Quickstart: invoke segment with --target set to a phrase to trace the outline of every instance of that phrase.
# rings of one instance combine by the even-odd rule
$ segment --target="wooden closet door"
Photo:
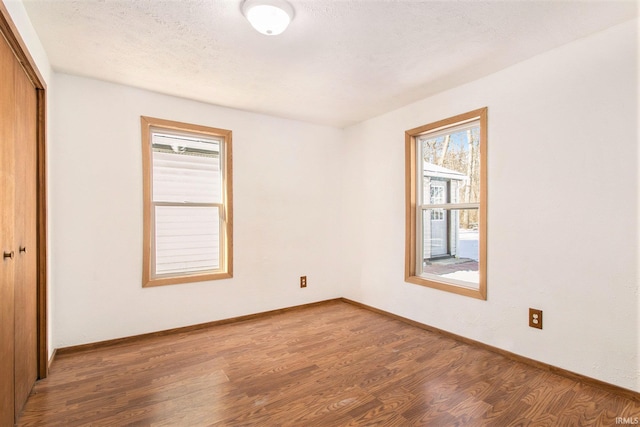
[[[14,55],[4,39],[0,35],[0,198],[0,251],[3,257],[0,261],[0,426],[12,426],[14,422],[14,319],[14,274],[15,266],[14,231],[15,224],[14,205],[15,190],[14,185],[14,148],[13,140],[15,115],[14,78],[16,68]],[[14,252],[12,259],[4,256]]]
[[[15,74],[16,119],[15,124],[15,230],[14,234],[15,258],[14,296],[15,306],[15,412],[16,420],[37,378],[37,218],[37,151],[37,102],[36,89],[21,68]]]

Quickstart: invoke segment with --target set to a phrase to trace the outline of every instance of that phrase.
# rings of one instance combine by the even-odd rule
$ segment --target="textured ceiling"
[[[290,0],[295,10],[295,16],[288,30],[280,36],[264,36],[253,29],[241,14],[241,0],[22,0],[55,71],[96,78],[229,107],[342,127],[376,116],[445,89],[473,80],[555,47],[636,17],[639,9],[636,1],[534,1],[314,0]]]

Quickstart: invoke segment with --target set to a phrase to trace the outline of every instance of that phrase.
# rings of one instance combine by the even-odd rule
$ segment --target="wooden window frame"
[[[225,279],[233,277],[233,237],[232,192],[232,131],[228,130],[149,117],[141,116],[143,172],[143,270],[142,287],[149,287]],[[152,199],[153,190],[152,167],[152,128],[176,132],[182,132],[220,139],[223,146],[221,162],[223,161],[221,218],[223,218],[223,226],[221,227],[220,268],[214,272],[196,272],[188,274],[163,275],[155,278],[152,270],[154,265],[153,254],[153,225],[152,210],[154,205]]]
[[[406,227],[405,250],[405,281],[411,283],[483,300],[487,300],[487,111],[487,107],[485,107],[462,114],[412,129],[405,131],[405,173]],[[427,278],[420,276],[417,270],[418,234],[419,228],[417,222],[418,195],[417,172],[417,138],[425,134],[456,126],[461,123],[473,121],[478,120],[480,124],[480,199],[478,211],[480,219],[478,228],[479,232],[479,283],[477,289],[469,288],[439,281],[431,277]],[[464,203],[459,205],[464,208]]]

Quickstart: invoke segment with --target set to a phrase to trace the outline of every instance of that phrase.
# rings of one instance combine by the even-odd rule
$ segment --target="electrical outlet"
[[[300,287],[302,288],[306,288],[307,286],[307,276],[301,276],[300,279]]]
[[[542,329],[542,310],[537,309],[529,308],[529,326],[535,328]]]

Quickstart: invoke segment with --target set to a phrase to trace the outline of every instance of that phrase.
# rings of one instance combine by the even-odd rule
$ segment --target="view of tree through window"
[[[408,200],[409,220],[408,228],[407,281],[457,292],[461,288],[467,289],[470,295],[484,298],[484,272],[483,259],[486,245],[483,241],[485,232],[484,195],[483,146],[486,116],[486,108],[421,127],[407,132],[408,179],[408,183],[413,189]]]
[[[480,168],[479,145],[479,125],[472,128],[421,141],[422,145],[423,158],[425,162],[433,164],[462,173],[468,178],[462,187],[458,187],[459,197],[458,201],[462,203],[477,203],[480,199]],[[475,209],[462,215],[461,222],[467,229],[478,226],[478,213]]]
[[[478,210],[480,195],[479,125],[475,122],[463,129],[455,129],[444,134],[439,133],[434,136],[428,134],[417,139],[423,160],[422,175],[423,201],[424,213],[429,212],[429,216],[423,215],[423,273],[436,275],[440,277],[477,284],[479,280],[478,264],[479,258]],[[454,204],[472,204],[470,209],[452,209]],[[440,205],[450,205],[445,209]]]

